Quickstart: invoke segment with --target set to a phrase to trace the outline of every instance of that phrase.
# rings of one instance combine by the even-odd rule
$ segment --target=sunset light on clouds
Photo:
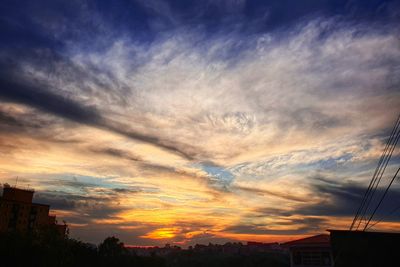
[[[28,1],[24,8],[5,0],[1,5],[1,28],[4,32],[0,48],[0,182],[14,185],[18,176],[18,186],[35,188],[35,201],[50,204],[60,220],[65,220],[70,226],[71,236],[92,242],[98,242],[108,235],[118,235],[126,244],[147,245],[179,244],[185,246],[201,243],[231,241],[282,241],[322,232],[330,228],[347,229],[376,166],[387,138],[400,111],[400,46],[398,21],[400,6],[389,0],[380,6],[354,1],[354,6],[343,8],[313,3],[315,7],[291,15],[292,2],[263,4],[250,1],[198,1],[191,6],[181,1],[126,1],[126,7],[119,6],[118,1],[51,1],[45,8],[36,1]],[[384,229],[400,223],[398,214],[378,226]],[[393,170],[400,160],[400,151],[396,150],[388,170]],[[400,184],[396,183],[389,198],[393,200],[400,196]],[[366,20],[358,14],[377,13],[374,20]],[[390,200],[384,210],[392,209]]]

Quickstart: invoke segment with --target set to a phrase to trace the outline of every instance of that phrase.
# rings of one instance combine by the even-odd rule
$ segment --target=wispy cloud
[[[349,220],[360,194],[363,190],[399,109],[400,50],[397,29],[376,24],[355,23],[329,18],[303,20],[297,25],[274,31],[245,32],[240,24],[210,33],[208,27],[191,27],[184,25],[185,18],[174,13],[174,6],[166,2],[141,2],[136,4],[148,14],[158,14],[157,19],[147,22],[155,35],[141,41],[122,31],[111,31],[114,25],[104,22],[99,12],[86,24],[77,19],[76,32],[72,33],[57,23],[46,23],[38,18],[36,22],[40,29],[46,28],[52,37],[50,44],[39,40],[23,57],[10,48],[0,53],[0,153],[9,153],[0,162],[0,178],[5,182],[15,175],[27,177],[26,183],[37,188],[37,201],[49,203],[74,225],[72,233],[98,241],[94,229],[106,229],[122,235],[129,242],[157,243],[167,241],[188,243],[200,240],[252,239],[305,234],[322,230],[334,224],[334,218]],[[229,16],[242,17],[247,3],[243,1],[206,2],[201,10],[205,14],[214,8],[228,10]],[[91,28],[100,42],[95,42],[80,34]],[[274,16],[266,12],[261,20],[267,21]],[[79,5],[79,12],[87,12],[89,6]],[[167,30],[164,24],[176,26]],[[75,174],[78,180],[70,179]]]

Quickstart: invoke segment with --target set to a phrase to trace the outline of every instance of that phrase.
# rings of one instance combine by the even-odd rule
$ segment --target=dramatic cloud
[[[131,1],[124,12],[114,4],[73,1],[66,5],[55,2],[43,10],[33,3],[27,4],[25,10],[10,5],[10,16],[1,12],[1,29],[7,29],[0,53],[0,181],[12,183],[19,176],[19,185],[36,188],[35,201],[51,204],[60,218],[71,224],[71,235],[96,243],[109,234],[117,234],[128,244],[157,245],[167,242],[185,245],[201,242],[235,240],[280,241],[333,228],[348,227],[400,109],[400,47],[396,23],[398,6],[391,2],[381,6],[320,4],[307,8],[298,4],[276,3],[255,5],[247,1],[201,1],[190,6],[164,1]],[[389,176],[399,162],[400,151],[396,150],[387,171]],[[378,216],[382,216],[395,207],[387,201]],[[399,223],[394,214],[384,217],[390,223]],[[399,190],[395,184],[390,199],[397,197]],[[292,17],[292,7],[299,11]]]

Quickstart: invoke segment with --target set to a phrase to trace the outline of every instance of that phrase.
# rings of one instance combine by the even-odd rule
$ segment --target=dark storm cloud
[[[316,184],[312,186],[316,196],[319,196],[323,199],[319,202],[311,205],[305,206],[297,210],[298,214],[310,215],[333,216],[351,216],[355,214],[355,211],[361,200],[366,188],[363,186],[352,184],[334,185],[326,183],[322,183],[320,184]]]
[[[79,215],[70,217],[74,222],[79,216],[81,224],[83,221],[88,222],[94,219],[99,219],[114,218],[115,215],[122,211],[126,210],[126,208],[122,207],[119,202],[119,194],[136,193],[131,190],[123,190],[123,192],[119,189],[106,189],[107,193],[82,195],[74,193],[70,193],[62,191],[41,191],[34,194],[34,202],[50,205],[50,209],[55,209],[78,212]]]
[[[97,196],[87,196],[76,194],[69,193],[61,191],[43,191],[35,193],[33,201],[37,203],[45,204],[50,205],[52,209],[69,210],[75,210],[90,207],[93,203],[100,202],[104,201],[103,197]]]
[[[322,199],[319,202],[314,204],[301,206],[294,211],[293,214],[324,216],[354,216],[356,211],[360,204],[363,196],[366,190],[366,186],[355,183],[342,183],[333,181],[323,178],[318,178],[312,187],[314,194]],[[398,187],[393,186],[386,197],[374,218],[379,218],[383,216],[387,219],[399,221],[400,220],[400,216],[393,214],[389,214],[391,210],[400,205],[400,191]],[[389,179],[383,179],[379,187],[376,191],[366,214],[371,214],[385,190]],[[389,172],[386,177],[390,176]]]
[[[39,141],[49,143],[47,142],[63,144],[76,144],[82,141],[74,137],[64,134],[64,128],[60,127],[60,120],[54,117],[44,116],[44,114],[39,114],[33,110],[26,110],[23,112],[16,112],[11,109],[2,108],[1,104],[6,102],[0,101],[0,146],[8,144],[9,149],[5,149],[9,151],[20,148],[17,144],[20,142],[21,144],[25,141],[19,141],[21,136],[22,137],[32,138]],[[70,124],[64,125],[64,127],[74,127]]]
[[[127,126],[115,121],[109,120],[103,117],[97,109],[93,106],[88,106],[73,100],[44,89],[28,84],[24,84],[7,80],[3,77],[0,77],[0,100],[7,101],[23,104],[66,119],[79,123],[107,130],[127,137],[139,141],[155,145],[161,148],[180,155],[192,161],[195,148],[189,145],[181,144],[173,144],[173,142],[165,141],[160,140],[158,137],[146,135],[130,130]],[[10,122],[11,118],[4,118]],[[179,146],[184,148],[180,150]]]
[[[94,125],[101,124],[103,120],[101,116],[94,107],[85,106],[65,97],[58,95],[47,90],[44,90],[36,86],[9,81],[4,79],[6,77],[0,77],[0,99],[7,101],[24,104],[61,117],[80,123]]]
[[[293,219],[289,218],[285,221],[279,223],[279,225],[284,225],[291,226],[298,225],[297,229],[274,229],[274,227],[269,227],[264,224],[239,224],[228,227],[223,230],[225,231],[234,233],[249,234],[253,234],[266,235],[270,234],[277,235],[290,235],[303,234],[311,232],[320,230],[321,226],[327,221],[321,218],[309,218],[305,217],[300,219]]]
[[[324,223],[325,219],[320,218],[320,216],[345,217],[353,217],[360,204],[366,189],[365,185],[361,185],[356,183],[342,182],[335,181],[322,177],[316,177],[311,187],[314,196],[321,200],[311,204],[301,204],[293,208],[285,209],[267,207],[254,209],[250,217],[274,217],[288,220],[288,223],[280,222],[281,225],[289,225],[306,224],[310,227],[317,227]],[[390,214],[396,207],[400,206],[400,191],[398,186],[393,186],[373,219],[376,220],[383,218],[390,221],[400,221],[400,216],[395,213]],[[377,190],[366,214],[370,215],[377,204],[385,189],[387,184],[387,180],[383,180],[381,185]],[[304,216],[304,218],[298,219],[292,218],[297,215]],[[319,216],[317,218],[311,216]],[[258,227],[254,229],[257,231]]]
[[[121,212],[130,209],[121,206],[120,203],[110,203],[105,202],[101,203],[94,203],[93,205],[89,206],[85,209],[84,209],[87,214],[88,214],[88,218],[93,219],[99,219],[116,218],[116,215]]]
[[[37,203],[50,205],[52,209],[69,210],[74,210],[76,207],[76,200],[72,197],[71,199],[69,196],[65,195],[57,195],[46,193],[37,193],[34,195],[34,199],[33,201]]]

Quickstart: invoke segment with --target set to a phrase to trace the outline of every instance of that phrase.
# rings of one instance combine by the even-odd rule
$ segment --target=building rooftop
[[[330,236],[327,234],[320,234],[318,235],[291,241],[285,243],[282,245],[288,247],[307,246],[320,246],[318,247],[325,246],[330,246]]]
[[[32,203],[33,196],[34,192],[34,190],[28,189],[23,189],[9,186],[8,184],[5,184],[3,188],[3,193],[2,198],[3,200],[16,201],[28,203]]]

